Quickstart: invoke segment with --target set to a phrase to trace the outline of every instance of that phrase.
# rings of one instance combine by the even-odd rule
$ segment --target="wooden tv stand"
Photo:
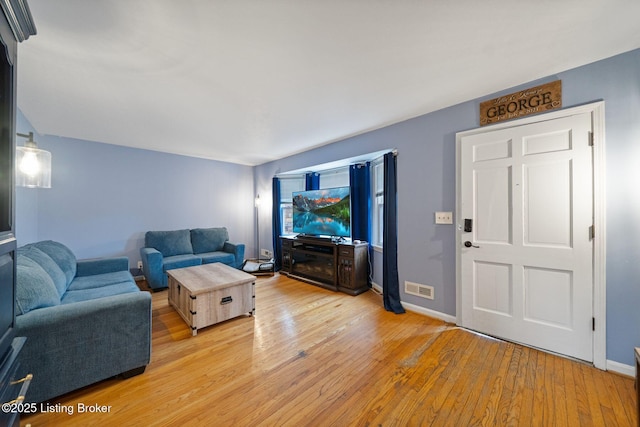
[[[368,243],[364,242],[356,243],[334,242],[329,239],[309,237],[281,237],[282,249],[282,268],[281,272],[287,275],[331,290],[344,292],[351,295],[357,295],[368,290]]]

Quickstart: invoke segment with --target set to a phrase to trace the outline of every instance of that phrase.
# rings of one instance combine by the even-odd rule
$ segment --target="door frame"
[[[605,142],[605,125],[604,100],[579,106],[474,129],[456,133],[456,276],[456,324],[461,326],[462,312],[461,254],[463,235],[463,226],[461,216],[461,142],[463,137],[540,122],[586,113],[590,113],[592,120],[593,144],[593,223],[594,227],[593,248],[593,316],[595,320],[595,326],[593,334],[593,366],[606,371],[606,245]]]

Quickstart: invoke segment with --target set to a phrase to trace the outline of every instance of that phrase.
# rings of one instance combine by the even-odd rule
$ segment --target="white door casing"
[[[603,144],[602,114],[603,102],[457,134],[457,282],[458,324],[494,336],[593,362],[598,367],[605,368],[604,327],[604,243],[604,227],[598,226],[595,240],[590,233],[591,226],[604,221],[602,180],[598,174],[603,163],[603,146],[594,151],[590,145],[590,134],[594,133],[599,144]],[[472,219],[472,232],[464,232],[465,218]],[[593,332],[592,317],[601,320]],[[467,240],[473,247],[463,246]]]

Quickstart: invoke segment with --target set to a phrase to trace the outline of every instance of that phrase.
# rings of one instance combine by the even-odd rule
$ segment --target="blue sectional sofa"
[[[129,271],[129,263],[126,257],[78,261],[70,249],[58,242],[42,241],[18,248],[16,274],[16,335],[28,337],[20,356],[20,374],[33,373],[33,379],[26,397],[28,402],[42,402],[96,382],[118,375],[126,377],[143,372],[151,357],[151,293],[140,291]]]
[[[148,284],[154,290],[167,288],[167,270],[217,262],[221,262],[235,268],[240,268],[243,262],[245,245],[240,243],[233,243],[229,242],[228,230],[224,227],[216,228],[202,228],[165,231],[149,231],[145,233],[145,246],[140,251],[143,267],[143,273]]]

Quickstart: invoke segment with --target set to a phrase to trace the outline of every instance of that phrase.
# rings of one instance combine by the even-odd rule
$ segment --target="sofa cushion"
[[[194,266],[202,264],[202,260],[200,256],[190,255],[175,255],[177,256],[168,257],[164,259],[163,267],[163,271],[179,268]]]
[[[191,240],[193,248],[193,253],[198,254],[209,252],[213,252],[222,250],[224,244],[229,238],[227,229],[224,227],[220,227],[216,228],[199,228],[191,230]]]
[[[77,268],[77,259],[71,250],[66,246],[61,243],[49,240],[45,241],[42,241],[32,244],[51,257],[58,265],[63,272],[64,272],[67,279],[67,285],[72,281],[76,274]]]
[[[60,304],[60,297],[52,278],[37,262],[30,258],[18,254],[16,264],[16,314],[21,315],[38,308],[55,306]]]
[[[233,265],[235,262],[235,258],[234,254],[229,253],[220,251],[216,251],[214,252],[202,253],[198,255],[202,258],[202,262],[203,264],[219,262],[229,265]]]
[[[72,291],[79,290],[92,289],[133,280],[129,271],[117,271],[114,272],[85,276],[76,277],[69,286],[67,292]]]
[[[36,262],[51,278],[57,290],[58,296],[60,297],[67,291],[67,278],[65,274],[58,265],[51,257],[34,245],[27,245],[17,250],[18,254],[28,258]]]
[[[116,283],[109,285],[102,286],[98,288],[68,290],[63,297],[61,301],[62,304],[66,304],[84,301],[88,301],[110,296],[140,291],[133,281],[127,281],[126,282]]]
[[[186,254],[193,254],[193,250],[191,242],[190,232],[187,228],[183,230],[163,231],[148,231],[145,235],[145,246],[154,248],[163,254],[164,257]]]

